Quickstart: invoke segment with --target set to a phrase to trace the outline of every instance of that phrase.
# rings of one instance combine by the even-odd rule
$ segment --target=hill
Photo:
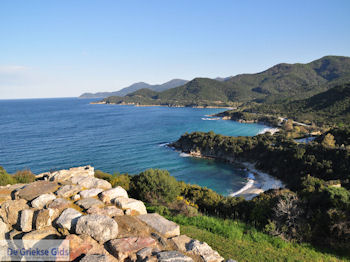
[[[141,82],[135,83],[118,91],[112,92],[107,92],[89,93],[85,93],[80,96],[80,98],[103,98],[111,96],[121,96],[121,97],[141,89],[147,88],[158,92],[183,85],[189,81],[186,80],[178,79],[174,79],[162,84],[153,85],[147,84],[149,83]]]
[[[288,64],[284,63],[276,65],[263,72],[255,74],[244,74],[224,79],[196,78],[181,86],[173,88],[160,92],[152,97],[147,97],[147,103],[158,105],[206,106],[231,106],[236,103],[252,102],[252,101],[260,103],[264,102],[271,103],[285,99],[296,100],[303,98],[307,98],[311,96],[325,91],[337,84],[342,84],[350,81],[350,58],[338,56],[326,56],[322,58],[306,64]],[[130,103],[140,104],[144,103],[145,97],[133,96],[132,99],[128,98],[124,100],[110,97],[104,101],[108,103],[112,103],[117,100],[121,103],[127,103],[127,101],[133,101]]]
[[[285,116],[301,122],[313,122],[319,125],[336,124],[350,124],[350,81],[349,83],[338,85],[324,92],[318,94],[306,99],[287,102],[283,102],[269,105],[269,103],[254,107],[246,111]]]

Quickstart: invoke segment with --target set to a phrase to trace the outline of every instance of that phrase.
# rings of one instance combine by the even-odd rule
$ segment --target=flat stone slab
[[[13,193],[17,190],[27,185],[25,184],[14,184],[16,185],[0,186],[0,203],[5,201],[7,200],[11,200],[12,198],[12,193]]]
[[[132,198],[118,197],[113,200],[113,203],[118,207],[124,210],[129,210],[129,215],[140,215],[147,214],[147,211],[145,206],[143,202]]]
[[[45,173],[40,175],[38,175],[38,177],[42,176],[46,176],[48,177],[50,181],[69,181],[74,177],[78,176],[85,177],[94,177],[94,168],[90,166],[84,166],[80,167],[74,167],[67,170],[61,170],[49,173]]]
[[[157,257],[159,262],[192,262],[193,260],[193,259],[189,257],[184,255],[178,251],[165,251],[157,253]]]
[[[92,207],[87,210],[87,213],[90,214],[96,214],[105,215],[111,217],[119,216],[123,216],[124,214],[123,210],[120,209],[114,206],[106,206],[102,208],[96,207]]]
[[[90,236],[97,241],[103,243],[109,240],[116,238],[118,235],[118,225],[116,221],[107,216],[95,214],[89,214],[91,215],[82,216],[78,219],[76,227],[76,234],[85,234]]]
[[[127,238],[123,238],[111,240],[112,241],[107,242],[108,250],[109,248],[110,253],[120,260],[122,261],[131,255],[134,254],[141,249],[148,247],[152,247],[156,246],[156,242],[153,238],[149,237],[129,237]]]
[[[114,219],[118,224],[119,229],[118,238],[123,238],[136,236],[145,237],[150,236],[151,232],[151,229],[137,218],[138,217],[132,216],[116,216],[118,217],[114,217]]]
[[[103,202],[100,201],[100,200],[93,198],[85,198],[80,200],[75,203],[76,204],[81,207],[87,210],[88,209],[94,207],[100,207],[104,206]]]
[[[58,186],[59,185],[55,182],[45,181],[38,181],[31,183],[24,187],[25,188],[20,189],[16,192],[16,196],[19,198],[24,199],[30,201],[36,198],[41,195],[49,193],[52,193],[57,190]]]
[[[111,189],[112,188],[111,184],[107,181],[106,180],[100,179],[93,177],[84,177],[76,176],[78,177],[73,177],[71,181],[73,184],[77,184],[82,186],[83,187],[88,189],[95,188],[99,188],[105,190]]]
[[[55,228],[51,227],[46,227],[39,230],[35,230],[30,232],[26,234],[21,238],[24,240],[29,240],[31,241],[26,241],[23,243],[25,243],[24,247],[27,248],[33,247],[34,246],[40,241],[44,239],[55,239],[59,238],[59,235]]]
[[[71,196],[76,194],[83,189],[83,187],[78,185],[65,185],[60,188],[60,189],[56,191],[56,194],[58,197],[67,198]]]
[[[51,226],[53,221],[57,218],[59,214],[59,210],[57,209],[47,208],[49,209],[45,209],[39,210],[36,214],[35,223],[35,227],[37,230],[49,226]]]
[[[66,229],[69,231],[75,227],[79,217],[83,215],[82,214],[76,210],[72,208],[66,208],[61,214],[57,220],[56,223],[60,228]]]
[[[54,201],[47,205],[48,208],[57,209],[61,211],[64,209],[68,208],[70,206],[71,202],[63,198],[56,198]]]
[[[173,222],[168,220],[156,213],[151,213],[153,214],[147,214],[138,216],[138,218],[166,238],[170,238],[172,237],[179,236],[180,234],[180,226]]]

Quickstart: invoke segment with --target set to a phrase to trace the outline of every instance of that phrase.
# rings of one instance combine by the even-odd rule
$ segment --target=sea
[[[28,169],[37,174],[43,172],[69,168],[74,166],[91,165],[100,170],[111,173],[127,173],[133,175],[150,168],[166,169],[178,180],[210,188],[224,195],[229,195],[239,190],[247,184],[249,172],[240,165],[235,165],[213,160],[194,158],[165,146],[171,142],[176,141],[184,132],[202,131],[206,132],[213,131],[219,134],[233,136],[252,136],[265,131],[269,127],[258,124],[248,124],[225,120],[209,116],[224,111],[225,109],[174,108],[157,106],[143,107],[120,105],[89,104],[97,99],[60,98],[53,99],[32,99],[0,100],[0,164],[11,174],[19,170]]]

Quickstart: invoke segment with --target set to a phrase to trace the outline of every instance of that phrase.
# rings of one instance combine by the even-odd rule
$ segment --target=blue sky
[[[0,99],[13,98],[48,97],[66,97],[77,96],[84,92],[114,91],[136,82],[161,83],[174,78],[191,79],[195,77],[206,77],[229,76],[241,73],[255,73],[281,62],[308,62],[326,55],[337,55],[350,56],[350,1],[346,0],[312,1],[301,1],[219,0],[215,1],[195,0],[146,0],[142,1],[94,0],[53,0],[33,1],[2,0],[0,4]]]

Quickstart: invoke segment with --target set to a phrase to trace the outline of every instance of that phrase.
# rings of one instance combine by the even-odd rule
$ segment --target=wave
[[[250,188],[253,187],[255,180],[255,176],[251,173],[249,173],[248,176],[247,182],[242,188],[235,192],[230,194],[231,195],[228,195],[232,197],[238,195]]]
[[[189,157],[192,155],[185,153],[181,152],[183,153],[178,154],[182,157]]]
[[[274,133],[280,130],[277,128],[265,128],[261,130],[258,134],[263,134],[269,132],[273,134]]]
[[[220,120],[220,118],[200,118],[203,120],[212,120],[210,121],[216,120]]]
[[[161,143],[157,146],[162,147],[164,147],[170,144],[168,143]]]

